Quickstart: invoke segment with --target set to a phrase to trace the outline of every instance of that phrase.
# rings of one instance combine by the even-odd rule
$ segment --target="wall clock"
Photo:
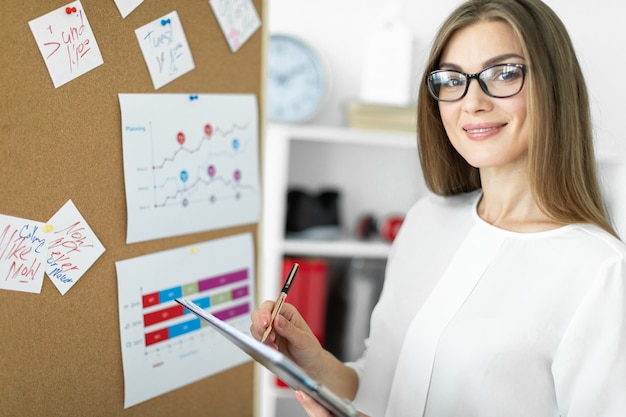
[[[319,54],[308,44],[292,36],[283,34],[270,35],[268,42],[267,81],[266,97],[267,101],[267,117],[270,122],[295,124],[310,121],[320,108],[328,92],[329,86],[329,78],[327,69]]]

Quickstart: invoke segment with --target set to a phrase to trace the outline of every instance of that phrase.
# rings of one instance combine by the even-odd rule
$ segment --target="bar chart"
[[[204,325],[197,317],[175,302],[176,298],[183,297],[187,298],[244,333],[249,333],[250,313],[254,307],[254,265],[253,242],[251,234],[241,234],[194,245],[146,255],[117,262],[118,292],[121,346],[125,388],[125,408],[249,361],[249,357],[224,339],[211,328]]]
[[[206,310],[238,300],[245,300],[250,294],[247,281],[249,277],[247,268],[232,272],[163,290],[150,293],[142,296],[142,306],[144,310],[143,321],[146,330],[158,325],[157,330],[146,331],[145,336],[145,343],[146,347],[184,335],[201,329],[201,320],[191,314],[179,304],[171,305],[171,302],[180,297],[187,297]],[[223,320],[229,320],[250,313],[250,306],[248,301],[220,309],[212,310],[213,314]],[[179,317],[185,317],[185,321],[167,325]],[[235,287],[221,290],[231,284],[242,284]]]

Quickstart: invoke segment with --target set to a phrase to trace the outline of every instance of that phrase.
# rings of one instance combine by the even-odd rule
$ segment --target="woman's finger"
[[[306,412],[309,417],[332,417],[332,414],[326,409],[312,398],[301,391],[294,391],[294,394],[299,403],[300,403]]]

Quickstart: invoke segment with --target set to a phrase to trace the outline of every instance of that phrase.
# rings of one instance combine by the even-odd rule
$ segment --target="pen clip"
[[[299,268],[299,264],[295,262],[292,266],[290,271],[288,275],[282,288],[281,293],[287,294],[289,291],[294,278]]]

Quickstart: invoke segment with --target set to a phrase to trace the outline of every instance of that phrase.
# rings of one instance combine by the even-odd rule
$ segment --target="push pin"
[[[161,22],[162,26],[164,26],[171,23],[171,20],[169,19],[165,19],[161,20]]]
[[[75,13],[77,11],[76,7],[66,7],[66,14],[68,14],[68,15],[72,13]]]
[[[198,95],[190,95],[189,97],[190,101],[197,100],[198,100]]]

